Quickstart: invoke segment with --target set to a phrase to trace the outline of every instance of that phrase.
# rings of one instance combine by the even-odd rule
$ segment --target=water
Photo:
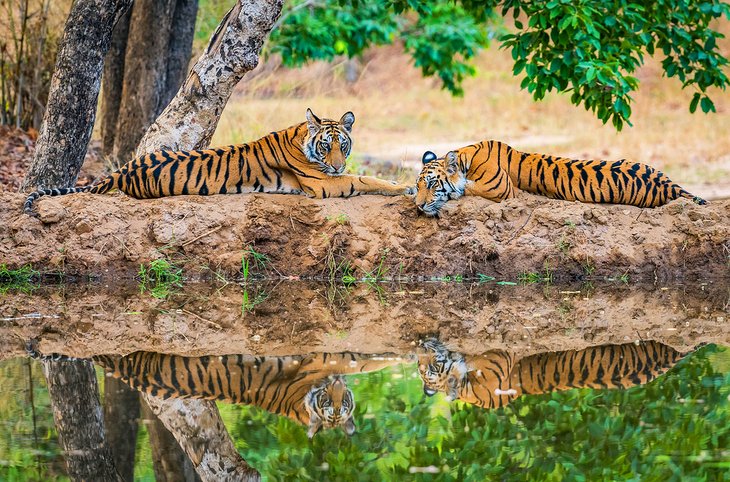
[[[730,356],[727,324],[728,284],[712,282],[687,286],[636,286],[619,283],[568,286],[443,283],[339,286],[294,283],[212,286],[186,285],[159,299],[133,285],[48,287],[5,293],[0,310],[5,358],[0,364],[0,480],[63,480],[67,478],[41,362],[25,357],[25,341],[34,338],[41,353],[94,358],[98,383],[114,378],[121,385],[175,402],[190,396],[188,408],[204,406],[197,398],[213,398],[236,451],[267,480],[730,480]],[[154,480],[153,422],[144,412],[137,426],[134,480]],[[86,362],[63,359],[53,363],[82,364]],[[120,416],[105,423],[123,423]]]

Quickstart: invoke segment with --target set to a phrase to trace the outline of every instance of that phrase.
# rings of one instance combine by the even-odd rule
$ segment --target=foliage
[[[651,55],[661,52],[664,57],[662,66],[667,77],[677,77],[684,87],[693,87],[696,91],[689,109],[694,112],[699,102],[703,112],[716,111],[707,91],[712,87],[726,88],[729,79],[722,69],[728,62],[717,46],[717,40],[724,36],[710,27],[712,21],[723,16],[730,19],[730,4],[718,1],[685,2],[678,0],[659,1],[623,1],[607,0],[574,2],[563,0],[552,0],[546,3],[509,0],[503,3],[503,13],[512,12],[517,32],[502,37],[503,47],[511,49],[515,63],[514,74],[526,73],[522,84],[539,101],[548,91],[571,92],[571,101],[593,111],[604,123],[610,120],[619,131],[631,114],[631,93],[637,89],[639,80],[631,75],[644,61],[644,53]],[[521,20],[525,15],[528,20],[525,26]]]
[[[0,366],[0,480],[7,481],[46,480],[63,480],[64,464],[53,421],[50,401],[40,363],[26,358],[3,361]]]
[[[716,373],[709,358],[729,354],[708,346],[659,379],[647,385],[626,390],[602,390],[580,389],[520,398],[505,408],[489,411],[458,402],[449,405],[441,395],[425,399],[413,365],[391,372],[380,372],[349,378],[356,400],[357,433],[349,438],[339,430],[320,432],[310,443],[302,426],[251,407],[219,405],[240,452],[270,480],[425,480],[503,480],[519,472],[521,480],[620,480],[640,478],[648,480],[721,480],[727,475],[727,448],[730,443],[730,373]],[[435,476],[418,474],[424,468],[440,472]]]
[[[485,410],[459,402],[448,403],[443,396],[425,397],[414,365],[403,365],[393,369],[347,377],[355,396],[357,432],[349,439],[340,429],[321,432],[308,441],[305,427],[252,406],[219,404],[220,413],[240,453],[270,480],[505,480],[520,474],[520,480],[728,480],[727,450],[730,445],[730,351],[709,345],[685,359],[665,375],[647,385],[624,390],[599,390],[583,389],[521,397],[500,410]],[[0,461],[0,480],[62,480],[63,464],[39,362],[17,359],[0,362]],[[139,432],[135,479],[153,480],[147,433],[142,425]],[[435,474],[420,474],[424,470],[439,472]]]
[[[471,13],[458,4],[450,1],[430,1],[419,4],[416,14],[406,15],[399,13],[392,2],[385,0],[368,2],[329,0],[314,1],[308,0],[299,0],[289,4],[287,9],[282,15],[280,26],[272,32],[269,45],[269,52],[281,54],[285,65],[294,66],[303,64],[312,59],[331,60],[342,54],[350,58],[360,56],[369,46],[390,44],[398,41],[413,58],[416,66],[420,68],[424,76],[438,76],[446,89],[457,95],[463,93],[461,83],[467,76],[474,75],[476,69],[467,62],[481,49],[488,45],[488,29],[482,9],[481,22]]]
[[[716,43],[723,35],[712,27],[712,21],[722,17],[730,18],[730,4],[715,0],[685,2],[680,0],[650,1],[597,0],[532,2],[517,0],[491,2],[432,0],[380,0],[372,2],[353,0],[296,0],[288,4],[279,26],[271,35],[269,51],[281,54],[286,65],[300,65],[311,59],[331,60],[340,55],[356,58],[369,46],[400,42],[426,76],[438,76],[446,89],[457,95],[462,93],[462,80],[476,72],[468,60],[487,45],[491,33],[497,29],[493,12],[514,18],[512,32],[500,37],[502,47],[512,50],[514,75],[523,75],[522,85],[539,101],[550,91],[570,93],[572,102],[594,112],[604,123],[610,121],[619,131],[631,115],[631,93],[638,89],[639,81],[633,74],[644,62],[645,55],[661,55],[665,75],[676,78],[695,92],[689,107],[692,113],[699,107],[705,112],[716,111],[708,92],[714,87],[724,89],[728,84],[728,77],[723,71],[728,62]]]

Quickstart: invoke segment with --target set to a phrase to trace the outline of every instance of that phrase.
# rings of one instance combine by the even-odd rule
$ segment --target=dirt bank
[[[0,359],[24,355],[25,340],[38,337],[43,353],[56,352],[83,357],[103,353],[124,354],[139,350],[190,355],[245,353],[276,355],[325,351],[394,352],[404,354],[413,351],[416,340],[435,334],[456,350],[477,355],[493,348],[508,349],[521,355],[653,339],[685,351],[702,342],[730,345],[730,333],[727,329],[727,306],[730,294],[727,283],[679,286],[635,286],[617,283],[576,286],[498,286],[493,283],[474,285],[454,283],[385,284],[374,287],[363,284],[349,287],[308,282],[286,282],[264,284],[214,286],[207,284],[189,284],[168,299],[160,300],[140,291],[136,284],[106,287],[98,284],[44,287],[32,293],[12,293],[0,299]]]
[[[393,277],[420,277],[487,274],[502,279],[514,279],[522,272],[550,272],[555,279],[628,275],[633,280],[687,279],[728,276],[730,256],[730,201],[719,201],[701,207],[681,199],[658,209],[642,209],[626,206],[584,204],[551,200],[526,194],[498,205],[480,198],[466,198],[449,204],[440,220],[419,216],[411,199],[366,196],[350,199],[313,200],[301,196],[257,195],[182,196],[155,200],[136,200],[123,195],[101,195],[81,194],[42,199],[37,202],[38,220],[22,213],[23,194],[0,193],[0,262],[13,266],[31,264],[37,269],[115,278],[135,276],[140,264],[165,256],[183,267],[188,278],[211,277],[216,270],[230,275],[241,271],[241,257],[249,246],[269,257],[269,262],[258,270],[277,277],[328,277],[330,269],[350,265],[358,278],[374,270]]]

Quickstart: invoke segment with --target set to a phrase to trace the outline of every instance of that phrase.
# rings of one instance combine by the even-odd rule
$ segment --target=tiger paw
[[[417,189],[416,186],[406,186],[404,192],[404,194],[408,196],[412,196],[416,194],[417,193]]]

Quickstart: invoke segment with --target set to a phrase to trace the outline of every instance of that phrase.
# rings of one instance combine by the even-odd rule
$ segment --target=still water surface
[[[75,357],[73,337],[91,336],[95,326],[112,338],[110,324],[122,313],[153,313],[151,332],[160,332],[173,305],[207,321],[195,326],[202,334],[194,355],[204,355],[206,333],[243,334],[251,341],[239,353],[218,342],[206,356],[189,356],[171,336],[154,351],[130,334],[130,350],[121,345],[111,354],[102,340],[97,353],[87,344],[80,355],[93,358],[100,385],[113,378],[131,389],[164,398],[214,398],[237,451],[268,480],[730,480],[730,352],[726,348],[727,285],[695,290],[684,287],[477,287],[431,284],[341,294],[338,303],[327,303],[327,287],[322,288],[324,311],[311,312],[314,301],[291,315],[291,324],[301,323],[302,315],[318,316],[331,325],[323,332],[301,331],[301,350],[297,350],[297,337],[282,341],[266,323],[287,325],[288,308],[315,286],[277,286],[278,295],[267,294],[251,309],[244,305],[261,289],[239,294],[241,325],[212,326],[229,316],[226,301],[234,292],[208,304],[206,312],[195,312],[190,293],[150,303],[149,294],[114,289],[105,302],[123,306],[105,306],[94,319],[76,320],[67,308],[100,292],[100,288],[64,293],[62,302],[47,303],[40,316],[47,321],[22,321],[22,306],[35,309],[33,294],[8,292],[2,297],[5,342],[17,356],[19,339],[31,333],[44,345]],[[23,355],[0,361],[0,480],[63,480],[67,477],[40,362]],[[139,421],[134,468],[134,480],[155,480],[148,419]],[[370,341],[342,318],[372,317]],[[72,318],[75,327],[72,336],[61,327]],[[361,341],[366,351],[354,346],[346,340]],[[520,324],[515,334],[501,327]],[[313,336],[320,349],[308,350]],[[51,336],[54,323],[61,338]]]

